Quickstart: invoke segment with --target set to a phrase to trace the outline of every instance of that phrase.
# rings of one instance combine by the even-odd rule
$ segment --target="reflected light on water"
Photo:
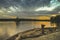
[[[24,31],[28,29],[28,30],[34,28],[41,28],[41,24],[45,25],[45,28],[52,27],[56,27],[56,26],[55,22],[52,26],[51,23],[52,22],[44,21],[23,21],[19,23],[19,26],[16,26],[16,22],[10,21],[12,22],[0,22],[0,35],[3,35],[8,34],[8,36],[11,36],[21,31]],[[50,17],[48,16],[40,16],[42,17],[37,17],[42,20],[42,19],[45,20],[50,20]],[[53,16],[55,16],[54,14]]]

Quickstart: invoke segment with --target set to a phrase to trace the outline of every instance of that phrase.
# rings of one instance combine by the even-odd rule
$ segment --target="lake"
[[[25,31],[30,29],[37,28],[41,28],[41,24],[44,24],[45,26],[45,28],[52,27],[56,27],[56,24],[51,25],[51,23],[47,21],[21,21],[18,26],[17,26],[15,22],[11,21],[12,22],[7,21],[9,22],[0,22],[0,36],[6,35],[11,36],[19,32]]]

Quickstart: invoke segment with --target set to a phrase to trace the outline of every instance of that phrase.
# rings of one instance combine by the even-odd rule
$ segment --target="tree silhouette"
[[[60,29],[60,15],[55,16],[57,17],[51,17],[51,23],[56,23],[57,28]]]

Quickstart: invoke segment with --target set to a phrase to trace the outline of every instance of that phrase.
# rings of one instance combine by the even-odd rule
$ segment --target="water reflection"
[[[15,22],[0,22],[0,35],[8,34],[9,36],[15,33],[16,27],[16,26]]]
[[[19,27],[18,25],[17,27],[15,22],[0,22],[0,36],[6,35],[11,36],[19,32],[24,31],[35,28],[41,28],[41,24],[44,24],[46,28],[51,27],[56,27],[56,24],[51,25],[51,23],[50,22],[40,21],[41,22],[37,21],[36,22],[34,21],[22,21],[19,23]]]

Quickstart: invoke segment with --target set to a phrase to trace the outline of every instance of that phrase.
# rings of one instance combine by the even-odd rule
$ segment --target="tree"
[[[51,17],[51,23],[56,23],[57,28],[60,29],[60,15],[55,16],[57,17]]]

